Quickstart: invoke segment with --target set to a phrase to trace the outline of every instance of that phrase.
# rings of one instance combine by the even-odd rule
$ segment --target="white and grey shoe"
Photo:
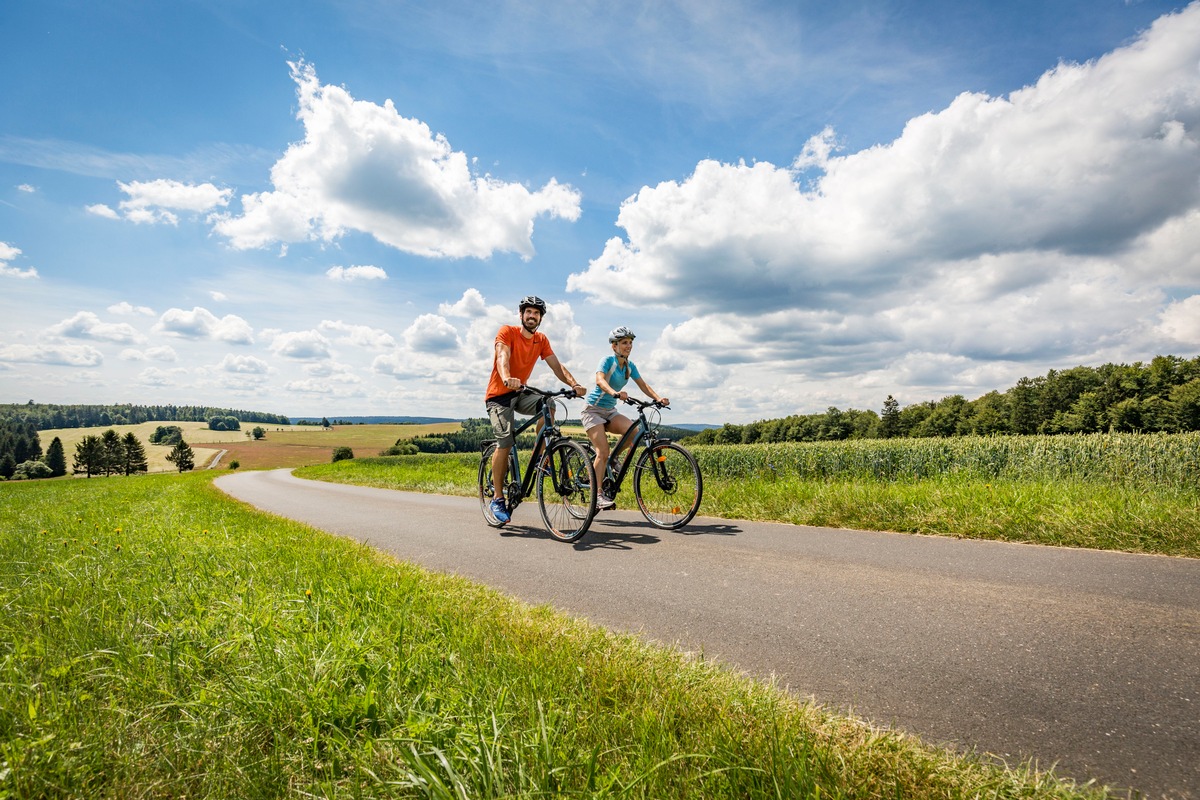
[[[597,502],[596,504],[597,510],[603,510],[610,509],[615,507],[615,500],[602,493],[597,496]]]

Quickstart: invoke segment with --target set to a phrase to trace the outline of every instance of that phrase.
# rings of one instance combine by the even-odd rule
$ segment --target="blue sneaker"
[[[510,521],[510,517],[504,499],[493,499],[490,504],[489,510],[492,515],[499,523],[504,524]]]

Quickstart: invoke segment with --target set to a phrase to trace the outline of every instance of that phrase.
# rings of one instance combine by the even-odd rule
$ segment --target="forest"
[[[36,430],[95,427],[105,427],[115,425],[138,424],[150,421],[176,422],[181,421],[194,421],[207,422],[214,417],[233,417],[242,422],[288,425],[290,421],[287,416],[260,412],[189,405],[141,405],[127,404],[105,405],[73,405],[39,404],[31,400],[25,404],[0,404],[0,419],[11,418],[31,423]]]
[[[1115,364],[1050,371],[1043,376],[1021,379],[1005,392],[993,391],[971,401],[958,394],[904,406],[891,394],[885,398],[881,411],[831,408],[824,412],[708,429],[687,437],[690,444],[747,444],[759,442],[828,441],[875,438],[1087,433],[1102,432],[1183,432],[1200,430],[1200,357],[1189,359],[1168,355],[1154,357],[1149,363]]]

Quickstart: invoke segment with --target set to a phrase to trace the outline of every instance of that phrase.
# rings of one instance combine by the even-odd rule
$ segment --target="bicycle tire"
[[[562,439],[551,444],[539,465],[535,468],[539,470],[537,491],[539,506],[544,524],[551,535],[560,541],[573,542],[585,534],[596,512],[595,476],[594,469],[585,449],[577,441]]]
[[[501,522],[491,513],[490,506],[494,491],[492,477],[492,458],[498,446],[494,443],[485,448],[482,454],[478,472],[478,494],[482,513],[486,523],[490,526],[496,528],[502,527],[505,523]]]
[[[634,469],[634,494],[642,514],[654,526],[662,529],[673,530],[681,528],[693,519],[700,507],[703,491],[702,477],[698,464],[690,452],[674,442],[661,442],[648,447],[639,457]]]

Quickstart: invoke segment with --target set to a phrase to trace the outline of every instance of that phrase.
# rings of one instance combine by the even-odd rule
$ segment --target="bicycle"
[[[658,435],[658,418],[651,422],[646,415],[646,410],[652,408],[656,410],[667,407],[656,401],[645,401],[630,397],[623,402],[638,408],[638,417],[611,451],[605,469],[603,488],[608,497],[615,498],[634,460],[635,450],[643,448],[633,468],[633,490],[641,513],[654,527],[675,531],[690,522],[699,510],[703,492],[702,475],[694,456],[679,444]],[[596,454],[594,447],[589,443],[584,446],[594,460]]]
[[[550,400],[559,397],[576,397],[574,390],[548,391],[526,386],[519,390],[540,395],[538,412],[514,429],[514,437],[535,423],[542,423],[527,463],[532,466],[523,477],[516,444],[510,451],[508,467],[502,489],[509,513],[513,514],[522,501],[533,494],[535,480],[539,507],[542,519],[551,536],[561,541],[573,542],[585,534],[596,512],[595,479],[592,458],[580,443],[563,436],[550,414]],[[482,442],[478,481],[479,500],[485,521],[489,526],[498,528],[504,525],[491,513],[490,506],[493,496],[492,457],[498,445],[497,439]]]

